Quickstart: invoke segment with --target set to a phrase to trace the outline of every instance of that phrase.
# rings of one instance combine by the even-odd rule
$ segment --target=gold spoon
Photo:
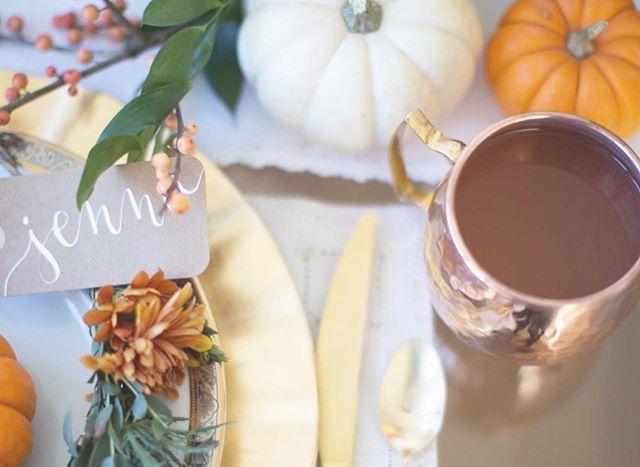
[[[403,466],[408,467],[410,457],[419,453],[431,445],[440,431],[442,425],[446,401],[446,387],[444,374],[439,356],[433,347],[426,340],[414,340],[405,343],[398,348],[387,368],[383,380],[380,398],[380,419],[382,431],[389,444],[403,456]]]

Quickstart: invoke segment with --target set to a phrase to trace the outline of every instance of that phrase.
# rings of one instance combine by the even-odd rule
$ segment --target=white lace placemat
[[[381,207],[359,207],[328,205],[305,200],[248,196],[249,200],[274,236],[282,252],[307,311],[312,332],[315,337],[332,276],[343,249],[360,217],[368,213],[376,214],[378,221],[378,235],[370,293],[360,386],[359,423],[355,465],[359,467],[401,467],[401,458],[389,448],[379,428],[378,403],[379,391],[385,368],[398,346],[409,339],[418,337],[433,338],[433,317],[425,280],[422,240],[426,216],[419,209],[407,206]],[[437,452],[433,449],[412,462],[412,466],[433,467],[437,465]]]

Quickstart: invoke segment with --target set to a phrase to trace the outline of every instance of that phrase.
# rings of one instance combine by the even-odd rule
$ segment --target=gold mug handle
[[[407,173],[403,157],[402,144],[402,137],[407,126],[412,130],[422,143],[431,149],[445,156],[451,164],[455,163],[465,147],[465,143],[445,136],[430,122],[421,110],[417,109],[410,113],[396,129],[389,144],[389,162],[391,170],[394,190],[399,199],[413,203],[427,209],[433,200],[434,191],[410,179]]]

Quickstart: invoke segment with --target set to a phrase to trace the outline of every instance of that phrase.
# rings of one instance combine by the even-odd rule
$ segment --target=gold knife
[[[334,274],[325,305],[318,334],[316,350],[320,418],[319,437],[320,464],[324,467],[352,467],[354,453],[357,423],[359,381],[370,279],[374,256],[377,224],[374,216],[365,216],[356,227],[344,251]]]

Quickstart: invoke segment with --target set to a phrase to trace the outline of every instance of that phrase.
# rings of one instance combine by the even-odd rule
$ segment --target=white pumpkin
[[[395,127],[410,111],[421,107],[435,123],[460,102],[471,84],[482,43],[482,32],[473,0],[347,0],[275,0],[248,0],[246,7],[247,14],[240,32],[238,49],[241,66],[248,81],[252,83],[262,104],[272,116],[287,126],[307,136],[310,140],[347,153],[362,152],[386,145]]]

